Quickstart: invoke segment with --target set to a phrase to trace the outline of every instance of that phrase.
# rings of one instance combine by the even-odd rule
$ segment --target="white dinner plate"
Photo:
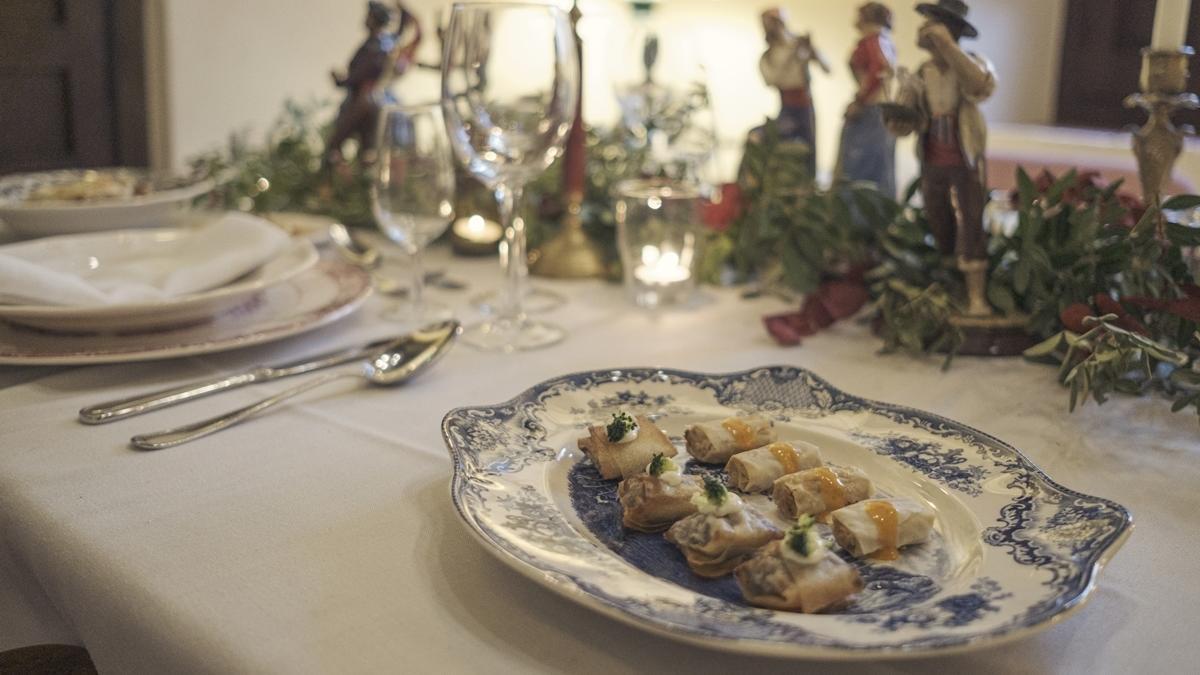
[[[320,261],[312,268],[285,282],[266,289],[246,302],[203,324],[161,331],[88,335],[62,334],[0,322],[0,365],[82,365],[163,359],[223,351],[268,342],[303,333],[342,319],[358,309],[371,293],[370,277],[360,269],[337,261]]]
[[[538,385],[506,403],[453,410],[443,420],[443,434],[453,459],[452,502],[472,533],[495,555],[528,577],[588,607],[652,632],[706,646],[748,653],[818,659],[873,659],[940,655],[991,646],[1030,635],[1051,626],[1083,606],[1104,563],[1117,551],[1133,527],[1130,513],[1117,503],[1068,490],[1053,481],[1014,448],[984,433],[939,416],[847,395],[806,370],[790,367],[770,367],[723,375],[656,369],[597,371],[564,376]],[[853,561],[867,585],[844,610],[826,614],[801,614],[747,606],[733,578],[703,579],[691,573],[682,555],[659,534],[644,534],[623,529],[616,481],[603,480],[575,445],[589,425],[605,423],[618,411],[652,416],[687,458],[681,435],[689,424],[751,412],[772,417],[781,439],[813,441],[829,464],[859,467],[871,478],[879,494],[916,499],[935,510],[937,521],[931,541],[905,549],[895,562]],[[775,511],[765,496],[744,496],[769,514]]]
[[[85,175],[86,170],[66,170],[14,175],[0,179],[0,218],[15,234],[25,238],[132,228],[174,226],[196,198],[211,191],[216,184],[211,180],[187,181],[156,177],[139,170],[118,168],[94,170],[103,173],[142,177],[155,182],[169,181],[169,185],[143,195],[122,198],[73,201],[30,201],[28,197],[41,187],[78,181]]]
[[[18,305],[0,304],[0,320],[49,330],[83,332],[147,330],[203,322],[231,308],[244,303],[254,294],[286,281],[313,267],[319,257],[311,242],[294,238],[281,253],[252,272],[230,283],[210,290],[157,301],[81,307],[74,306],[22,304]],[[77,271],[116,266],[126,262],[155,257],[157,251],[168,250],[179,238],[190,234],[188,229],[160,229],[156,230],[129,230],[45,238],[7,246],[4,252],[63,271]]]

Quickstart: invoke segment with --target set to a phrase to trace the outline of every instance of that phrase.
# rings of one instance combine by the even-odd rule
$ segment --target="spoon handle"
[[[245,407],[228,412],[203,421],[168,430],[134,436],[130,440],[131,445],[141,450],[156,450],[177,446],[228,428],[271,408],[295,396],[342,378],[353,377],[361,377],[360,373],[343,373],[326,374],[312,379]]]

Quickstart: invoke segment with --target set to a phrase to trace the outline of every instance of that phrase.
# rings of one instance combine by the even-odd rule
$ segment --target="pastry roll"
[[[872,499],[841,508],[831,514],[833,533],[836,541],[844,549],[859,558],[867,556],[882,560],[895,560],[899,555],[899,549],[905,546],[922,543],[928,540],[932,531],[935,519],[933,511],[925,505],[909,499]]]
[[[677,464],[661,454],[656,454],[647,468],[647,472],[624,479],[618,486],[618,496],[622,509],[624,527],[644,532],[661,532],[679,520],[697,512],[697,506],[691,499],[701,491],[700,481],[694,476],[682,474]]]
[[[706,476],[704,489],[693,498],[699,511],[677,522],[668,529],[665,535],[667,540],[679,547],[693,572],[699,576],[713,578],[726,575],[764,545],[783,536],[783,532],[765,517],[750,506],[743,503],[737,495],[730,493],[714,478]]]
[[[789,531],[783,540],[771,542],[746,562],[736,568],[735,577],[744,598],[752,605],[780,610],[814,613],[844,606],[853,595],[862,590],[864,584],[857,570],[828,549],[812,529],[810,519],[806,526],[802,525]]]
[[[783,476],[773,483],[773,500],[785,519],[794,520],[803,515],[820,516],[870,497],[873,493],[873,485],[869,478],[858,469],[835,467],[818,467]]]
[[[800,441],[791,442],[777,442],[746,452],[736,454],[728,460],[725,468],[730,480],[734,487],[744,492],[760,492],[771,488],[775,480],[783,476],[823,465],[818,446]]]
[[[666,435],[654,423],[644,416],[631,417],[619,412],[608,425],[598,425],[590,427],[588,437],[579,439],[578,446],[591,460],[603,478],[608,479],[626,478],[642,473],[656,453],[672,458],[678,452]]]
[[[771,420],[760,415],[746,415],[692,425],[684,433],[689,453],[698,460],[705,463],[720,464],[726,463],[733,455],[776,442],[777,436]]]

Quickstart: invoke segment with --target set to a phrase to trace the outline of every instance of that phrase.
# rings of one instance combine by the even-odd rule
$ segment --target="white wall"
[[[363,0],[161,0],[161,70],[164,161],[177,166],[189,157],[224,143],[234,129],[262,130],[277,115],[285,98],[338,98],[327,71],[344,67],[362,37]],[[688,32],[709,72],[718,128],[729,157],[735,156],[746,131],[777,111],[777,95],[762,83],[756,66],[763,47],[758,12],[774,3],[731,0],[665,0],[655,14],[673,30]],[[980,40],[966,43],[993,59],[1000,74],[1000,89],[984,109],[993,122],[1037,124],[1053,121],[1057,84],[1058,56],[1065,0],[973,0],[971,17],[983,33]],[[790,12],[793,29],[810,32],[836,68],[831,76],[817,75],[813,90],[817,103],[820,164],[826,171],[833,163],[842,111],[854,88],[845,62],[855,41],[852,18],[860,0],[788,0],[778,4]],[[593,123],[611,123],[616,111],[611,82],[612,66],[626,46],[630,15],[626,3],[615,0],[583,0],[585,53],[585,113]],[[903,65],[915,66],[923,58],[914,41],[921,18],[912,11],[914,0],[891,2],[897,17],[895,35]],[[422,19],[429,35],[420,55],[426,60],[437,59],[437,41],[433,34],[434,12],[450,3],[437,0],[410,0],[409,4]],[[401,96],[411,101],[437,94],[436,74],[417,72],[400,83]],[[912,164],[906,149],[901,148],[902,176]]]

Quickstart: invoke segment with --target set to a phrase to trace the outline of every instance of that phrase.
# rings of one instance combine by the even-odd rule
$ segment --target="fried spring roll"
[[[873,484],[863,472],[854,468],[818,467],[783,476],[773,483],[773,500],[785,519],[794,520],[803,515],[819,516],[868,498],[873,494]]]
[[[736,454],[728,460],[725,468],[733,486],[745,492],[760,492],[771,488],[777,478],[823,465],[819,449],[815,445],[801,441],[782,442],[777,442],[746,452]]]
[[[910,545],[922,543],[928,540],[933,529],[935,518],[933,510],[921,503],[907,499],[873,499],[856,503],[833,512],[831,516],[833,533],[836,541],[844,549],[859,558],[869,556],[882,560],[894,560],[899,557],[899,549]]]
[[[696,424],[687,428],[684,435],[689,453],[701,462],[715,464],[724,464],[735,454],[751,450],[774,442],[778,439],[771,420],[761,415],[746,415]]]

